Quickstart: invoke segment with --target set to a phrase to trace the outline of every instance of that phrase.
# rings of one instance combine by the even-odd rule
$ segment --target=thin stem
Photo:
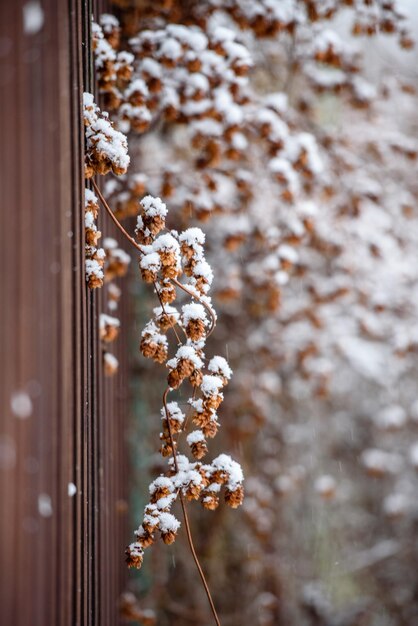
[[[180,498],[186,530],[189,546],[191,551],[197,568],[207,595],[215,621],[218,626],[222,626],[220,621],[212,598],[211,593],[205,578],[203,571],[201,567],[194,547],[190,526],[185,504],[182,492],[180,490]]]
[[[198,300],[206,309],[209,313],[212,321],[211,326],[207,334],[206,333],[206,338],[209,338],[213,331],[216,325],[216,317],[214,312],[212,308],[206,302],[196,295],[194,291],[190,290],[181,283],[176,279],[170,279],[173,283],[192,297]]]
[[[101,192],[94,179],[91,179],[92,184],[104,207],[117,227],[122,233],[138,251],[142,254],[144,253],[139,244],[135,240],[134,238],[130,236],[116,217],[110,208]]]
[[[200,576],[203,585],[217,626],[222,626],[218,616],[208,584],[198,558],[194,545],[188,516],[184,499],[181,488],[180,487],[179,494],[185,525],[187,538],[191,552]],[[163,397],[163,402],[172,450],[175,469],[177,473],[179,469],[173,435],[170,423],[169,414],[167,406],[167,397],[170,390],[169,386],[165,391]]]
[[[177,473],[179,469],[177,458],[171,426],[169,417],[169,413],[167,405],[167,397],[171,387],[167,387],[163,395],[163,402],[166,418],[169,434],[171,446],[172,447],[174,464]]]
[[[191,407],[189,407],[189,409],[187,412],[187,413],[182,429],[182,433],[181,431],[177,440],[178,442],[182,434],[183,431],[184,433],[187,429],[188,421],[189,421],[191,412],[192,412]],[[197,388],[195,387],[193,388],[192,401],[195,400]]]
[[[153,284],[162,309],[167,318],[169,317],[166,311],[165,306],[162,300],[161,295],[157,287],[156,281],[153,281]],[[181,345],[181,341],[174,324],[173,322],[170,322],[170,325],[176,336],[178,343],[178,345]],[[182,328],[183,332],[185,333],[184,329]]]

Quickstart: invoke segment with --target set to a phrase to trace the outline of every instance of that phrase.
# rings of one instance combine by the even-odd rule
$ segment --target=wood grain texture
[[[84,275],[83,172],[83,131],[81,121],[81,98],[83,89],[93,89],[88,40],[89,16],[100,7],[83,0],[41,0],[44,22],[38,32],[30,33],[24,31],[24,1],[0,2],[0,205],[0,279],[1,295],[0,318],[0,625],[5,626],[115,626],[120,623],[117,603],[125,582],[123,549],[126,538],[126,470],[124,440],[127,378],[123,367],[115,380],[104,379],[97,335],[98,312],[103,305],[103,294],[92,294],[86,289]],[[17,417],[10,402],[20,391],[30,400],[33,409],[27,418]],[[68,483],[76,484],[77,494],[69,498]]]

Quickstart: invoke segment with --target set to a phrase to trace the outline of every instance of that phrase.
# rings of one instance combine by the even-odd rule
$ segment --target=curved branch
[[[171,279],[171,282],[181,289],[189,295],[200,302],[205,308],[209,312],[212,321],[211,326],[207,334],[206,333],[206,338],[209,338],[213,331],[216,325],[216,317],[214,312],[210,305],[199,297],[194,291],[189,289],[181,283],[176,279]]]
[[[168,317],[169,317],[166,311],[165,306],[162,300],[161,295],[157,287],[157,285],[156,281],[153,281],[153,284],[162,309],[167,318]],[[176,336],[178,343],[178,345],[181,345],[181,341],[174,324],[170,321],[170,326],[174,332]],[[179,325],[186,337],[187,339],[187,337],[186,333],[184,329],[181,325]]]
[[[117,227],[122,233],[138,251],[142,254],[144,254],[139,244],[135,240],[134,238],[130,236],[116,217],[110,208],[95,181],[91,179],[92,184],[104,207]]]
[[[217,626],[221,626],[221,624],[212,598],[211,593],[197,555],[194,545],[190,525],[182,490],[180,486],[179,493],[180,499],[189,547],[196,565],[210,605]],[[174,439],[170,423],[169,414],[167,406],[167,397],[171,387],[168,387],[163,394],[163,403],[166,416],[166,420],[173,454],[174,465],[177,473],[179,470]]]

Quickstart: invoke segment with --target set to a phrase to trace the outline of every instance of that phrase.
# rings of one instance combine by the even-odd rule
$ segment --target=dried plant
[[[105,14],[93,28],[96,66],[100,96],[119,132],[129,133],[133,166],[125,176],[107,179],[102,190],[116,220],[137,217],[136,246],[142,278],[153,285],[160,303],[140,337],[142,354],[169,368],[162,412],[161,454],[169,459],[169,470],[150,485],[150,500],[135,541],[127,551],[130,564],[138,566],[157,532],[167,544],[173,542],[180,524],[170,511],[174,500],[198,499],[206,509],[217,508],[221,486],[230,505],[241,503],[240,471],[224,456],[205,466],[209,439],[218,431],[217,409],[231,370],[220,357],[206,360],[202,352],[216,317],[208,294],[215,273],[213,291],[220,314],[220,345],[231,332],[231,363],[236,372],[225,401],[233,420],[224,423],[219,439],[228,446],[238,441],[254,475],[247,481],[244,514],[235,523],[250,555],[243,561],[232,553],[217,568],[216,592],[237,623],[248,618],[259,624],[300,623],[307,613],[321,625],[331,621],[321,594],[300,591],[305,581],[280,565],[283,553],[292,560],[294,547],[308,571],[315,571],[311,547],[304,548],[294,520],[301,510],[309,517],[311,507],[344,505],[346,512],[334,522],[362,542],[362,522],[372,536],[392,532],[404,546],[411,542],[414,513],[411,496],[417,457],[413,442],[417,411],[412,382],[416,373],[416,265],[414,261],[417,189],[411,170],[418,154],[411,104],[416,104],[414,81],[399,77],[376,81],[356,38],[379,33],[396,37],[403,50],[413,46],[405,21],[395,2],[348,0],[269,2],[142,2],[140,11],[128,0],[115,3],[120,21]],[[396,615],[396,594],[379,571],[372,580],[392,613]],[[167,393],[191,385],[190,416]],[[227,597],[221,586],[233,571],[238,592]],[[191,302],[178,305],[181,276]],[[406,582],[410,564],[404,559],[398,580]],[[410,525],[402,540],[393,520]],[[243,587],[248,592],[240,607],[233,599]],[[208,248],[204,255],[205,235],[195,224],[204,221]],[[338,18],[354,37],[341,35]],[[338,478],[339,462],[351,477]],[[357,485],[358,499],[346,495]],[[166,230],[167,219],[178,231]]]
[[[218,506],[221,487],[225,489],[225,503],[236,509],[243,501],[243,475],[240,465],[225,454],[221,454],[210,463],[191,462],[185,455],[178,455],[177,450],[180,434],[186,430],[185,417],[175,402],[168,402],[167,396],[188,380],[194,392],[188,403],[194,408],[190,421],[202,429],[191,431],[186,438],[193,458],[200,459],[207,453],[206,437],[212,438],[216,435],[219,424],[217,411],[223,399],[222,389],[227,385],[232,373],[226,360],[220,356],[213,357],[205,367],[205,343],[216,325],[216,317],[208,293],[212,280],[212,272],[204,256],[204,234],[199,228],[193,228],[180,232],[161,233],[165,228],[166,206],[159,197],[146,196],[141,200],[135,233],[137,242],[128,234],[112,212],[94,180],[92,184],[100,200],[122,233],[134,246],[139,255],[139,267],[143,279],[153,285],[161,306],[154,310],[154,318],[145,326],[140,343],[142,354],[169,368],[168,385],[163,397],[161,451],[162,457],[170,457],[166,473],[155,479],[150,486],[150,501],[145,510],[143,523],[136,532],[136,541],[127,547],[127,562],[130,567],[141,568],[143,551],[153,543],[157,530],[165,544],[174,543],[180,523],[170,511],[176,499],[180,499],[190,547],[209,600],[215,620],[219,622],[207,583],[195,551],[186,509],[186,500],[200,500],[205,508],[212,510]],[[87,148],[86,157],[86,177],[91,178],[95,174],[105,174],[117,162],[116,174],[123,174],[119,164],[129,162],[126,139],[111,124],[95,104],[90,94],[85,94],[84,103]],[[99,236],[94,220],[97,215],[97,197],[87,189],[86,199],[90,220],[86,220],[86,244],[96,244]],[[119,320],[102,312],[100,316],[100,340],[106,344],[113,342],[119,333]],[[120,262],[121,253],[115,255],[115,245],[107,243],[105,250],[109,259],[108,274],[121,275],[114,262]],[[183,305],[180,315],[175,307],[165,308],[176,300],[176,287],[192,298],[191,303]],[[173,329],[176,349],[175,356],[169,360],[167,332]],[[101,285],[91,284],[90,259],[86,259],[86,276],[89,286],[93,288]],[[113,373],[112,360],[107,352],[103,355],[108,373]],[[184,284],[177,279],[184,272],[189,280]],[[182,344],[176,326],[185,336]],[[122,275],[126,270],[126,261],[122,269]],[[102,285],[102,265],[99,277]]]

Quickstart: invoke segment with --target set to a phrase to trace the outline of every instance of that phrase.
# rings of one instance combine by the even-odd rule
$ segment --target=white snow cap
[[[169,418],[173,420],[177,421],[181,424],[185,420],[185,415],[179,407],[177,402],[174,401],[167,403],[167,407]],[[161,410],[162,419],[166,420],[166,412],[164,406]]]
[[[201,388],[202,393],[206,397],[211,396],[218,395],[220,389],[222,388],[223,384],[222,380],[219,377],[211,375],[204,375],[202,379]]]
[[[119,327],[120,325],[120,320],[117,318],[108,315],[104,313],[100,313],[99,324],[99,328],[103,329],[107,326]]]
[[[191,361],[196,368],[197,369],[201,369],[203,366],[203,362],[197,354],[195,349],[191,346],[185,345],[178,348],[175,357],[166,363],[169,368],[176,368],[178,360],[183,359]]]
[[[143,256],[140,260],[140,265],[141,269],[148,270],[155,272],[159,271],[161,267],[161,261],[159,256],[157,252],[153,252]]]
[[[174,316],[174,317],[178,318],[179,316],[178,310],[175,307],[165,304],[164,307],[155,307],[153,310],[154,315],[157,319],[164,315]]]
[[[187,437],[187,442],[190,446],[191,445],[195,443],[203,442],[205,441],[205,437],[202,431],[200,430],[195,430],[190,433]]]
[[[118,359],[112,354],[110,352],[106,352],[105,351],[103,359],[104,358],[105,365],[106,364],[113,369],[117,369],[119,365]]]
[[[118,28],[119,26],[119,22],[117,18],[113,15],[112,14],[102,13],[99,19],[100,24],[102,27],[104,32],[109,32],[114,28]]]
[[[96,258],[104,259],[106,256],[105,250],[102,248],[97,248],[95,254]],[[110,285],[109,286],[110,288]]]
[[[404,408],[398,405],[391,405],[382,409],[375,417],[375,422],[378,427],[384,429],[397,429],[402,428],[405,424],[407,420],[407,414]]]
[[[167,345],[167,339],[165,335],[160,333],[158,328],[155,324],[153,320],[147,323],[142,332],[141,337],[145,338],[150,337],[152,342],[159,344]]]
[[[173,486],[172,482],[170,478],[163,476],[161,476],[157,478],[150,484],[149,488],[149,492],[151,495],[155,493],[158,489],[168,489],[170,493],[173,491]]]
[[[167,215],[167,208],[164,202],[158,197],[154,197],[150,195],[146,195],[140,202],[140,203],[144,211],[144,214],[149,217],[157,217],[155,216],[164,217]]]
[[[159,236],[153,243],[153,249],[157,252],[161,250],[168,251],[172,251],[178,254],[180,249],[179,244],[175,238],[169,233]]]
[[[138,92],[144,96],[149,96],[148,88],[146,82],[141,79],[143,78],[135,78],[128,86],[125,90],[123,95],[127,101],[134,93]]]
[[[92,212],[88,210],[85,214],[85,227],[88,229],[92,230],[97,231],[97,228],[94,221],[94,217]]]
[[[158,54],[160,57],[164,57],[176,61],[181,57],[182,53],[182,47],[176,39],[170,38],[166,38],[162,43],[159,50]]]
[[[390,517],[395,517],[402,516],[407,513],[411,506],[411,502],[407,495],[400,493],[394,493],[390,494],[384,499],[383,504],[383,509],[384,513]]]
[[[221,454],[216,458],[212,461],[212,467],[216,470],[220,470],[226,472],[228,476],[228,481],[227,485],[228,489],[233,491],[243,482],[244,478],[243,472],[240,464],[233,460],[230,456],[225,454]]]
[[[118,260],[122,263],[126,265],[130,265],[131,259],[130,255],[120,248],[116,248],[111,251],[110,256]]]
[[[200,247],[204,244],[205,240],[205,235],[201,229],[197,227],[192,227],[182,232],[179,237],[180,242],[188,245],[194,248],[197,243]]]
[[[333,476],[329,475],[322,475],[317,478],[314,485],[315,491],[321,495],[334,491],[336,487],[336,481]]]
[[[180,526],[180,523],[171,513],[163,512],[159,516],[159,528],[162,533],[166,533],[171,532],[176,533]]]
[[[291,263],[296,263],[298,260],[298,254],[294,247],[291,246],[286,244],[281,244],[278,249],[278,253],[279,257]]]
[[[362,454],[362,462],[367,469],[383,473],[395,473],[399,472],[402,466],[402,460],[399,455],[378,449],[370,448],[372,449],[366,449]]]
[[[211,284],[213,280],[213,273],[211,268],[209,264],[203,258],[193,267],[193,275],[196,277],[201,277],[206,280],[208,284]]]
[[[183,306],[182,309],[182,321],[186,327],[190,320],[203,320],[206,326],[209,323],[207,319],[206,312],[205,308],[201,304],[195,303],[191,303]]]
[[[132,557],[140,557],[142,556],[144,552],[142,547],[140,543],[138,542],[134,542],[129,545],[129,552]]]
[[[100,279],[104,279],[104,274],[102,269],[98,261],[90,259],[86,259],[85,261],[85,265],[86,279],[88,281],[90,277],[94,275],[95,276]]]
[[[158,511],[163,511],[171,507],[176,498],[176,493],[175,495],[174,493],[159,499],[156,504],[156,507]]]
[[[118,247],[118,243],[114,238],[106,237],[103,241],[103,247],[107,250],[112,250],[117,248]]]
[[[208,370],[215,374],[218,374],[228,379],[229,380],[233,373],[228,363],[224,357],[218,356],[214,356],[210,361],[208,366]]]
[[[95,194],[89,188],[85,188],[85,206],[90,203],[97,204],[98,204],[98,200]]]

